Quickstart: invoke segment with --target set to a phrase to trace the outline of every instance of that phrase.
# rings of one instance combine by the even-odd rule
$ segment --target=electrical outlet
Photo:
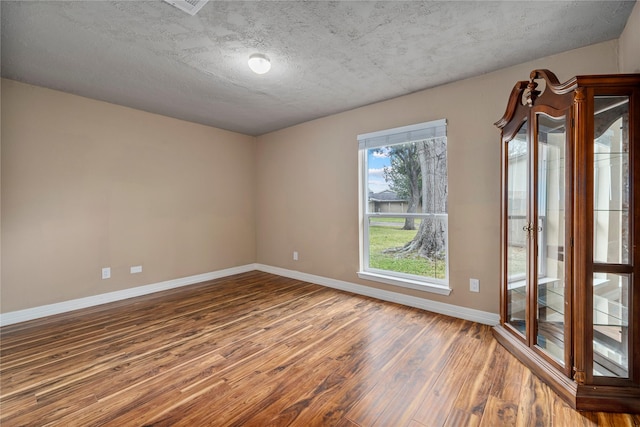
[[[293,259],[294,261],[298,261],[299,257],[298,253],[299,252],[295,251],[293,253]]]
[[[142,271],[142,266],[140,265],[138,266],[131,266],[130,269],[130,273],[132,274],[141,273]]]
[[[108,279],[112,276],[111,275],[110,267],[104,267],[106,268],[102,268],[102,279]]]
[[[475,279],[471,278],[470,281],[470,291],[473,292],[480,292],[479,285],[480,287],[479,280],[480,279]]]

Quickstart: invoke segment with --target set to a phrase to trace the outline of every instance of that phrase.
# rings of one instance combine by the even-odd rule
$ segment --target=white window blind
[[[358,139],[359,149],[368,149],[405,143],[446,136],[446,119],[442,119],[433,121],[379,131],[358,135]]]

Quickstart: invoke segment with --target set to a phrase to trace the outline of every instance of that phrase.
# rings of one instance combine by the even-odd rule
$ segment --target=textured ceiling
[[[320,2],[310,1],[211,1],[195,16],[191,16],[162,1],[1,1],[1,72],[4,77],[148,111],[252,135],[257,135],[309,120],[549,55],[619,37],[635,1],[450,1]],[[245,64],[250,54],[257,52],[268,54],[273,64],[270,74],[254,75]]]

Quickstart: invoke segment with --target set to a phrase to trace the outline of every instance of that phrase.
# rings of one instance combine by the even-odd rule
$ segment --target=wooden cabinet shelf
[[[573,407],[579,410],[615,411],[640,413],[640,286],[637,269],[640,262],[640,74],[588,76],[578,76],[562,84],[549,70],[533,70],[528,81],[517,82],[509,98],[505,115],[495,124],[502,130],[501,147],[501,321],[493,330],[496,338]]]

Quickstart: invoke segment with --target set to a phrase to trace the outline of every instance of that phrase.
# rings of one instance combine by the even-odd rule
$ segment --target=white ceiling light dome
[[[249,67],[254,73],[259,74],[264,74],[268,72],[271,68],[271,63],[269,59],[266,55],[258,53],[250,55],[248,62]]]

